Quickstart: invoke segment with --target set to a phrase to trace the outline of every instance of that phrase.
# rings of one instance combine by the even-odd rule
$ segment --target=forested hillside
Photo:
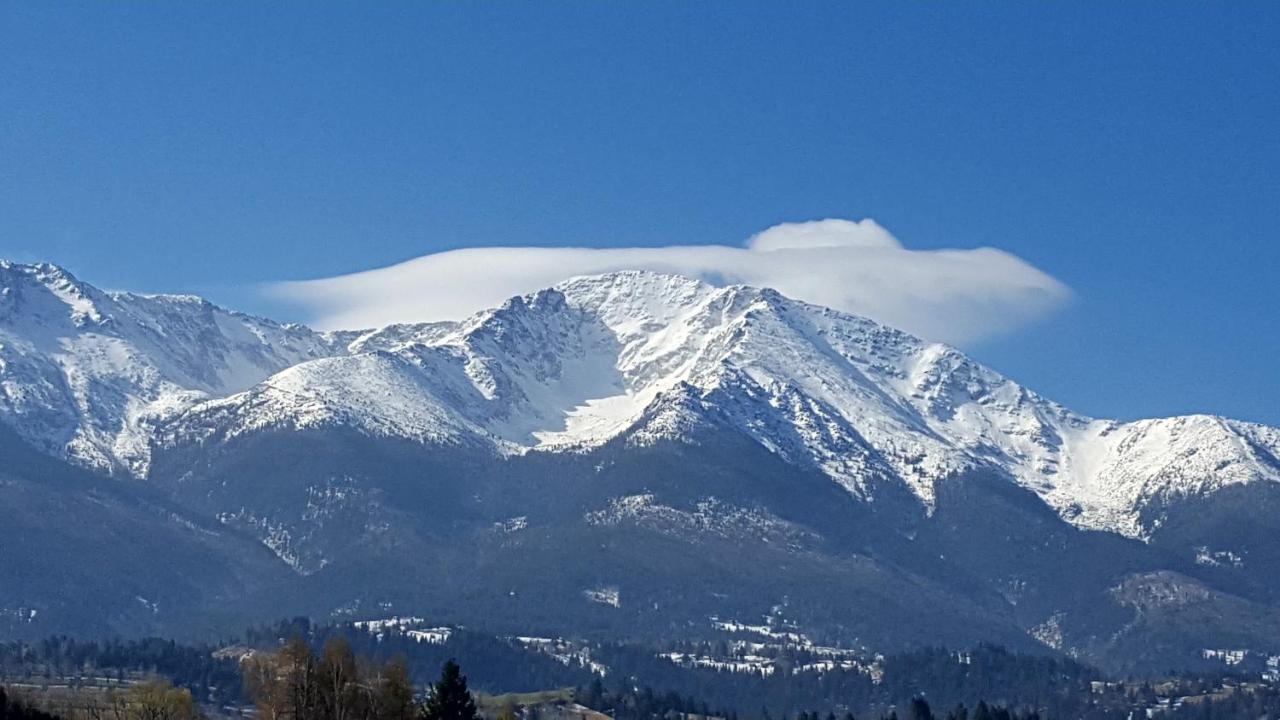
[[[455,660],[465,669],[469,687],[487,697],[543,698],[484,705],[492,715],[508,709],[526,720],[551,720],[575,704],[624,720],[709,716],[731,720],[839,720],[896,719],[1014,720],[1034,718],[1121,719],[1148,709],[1187,718],[1259,717],[1276,709],[1280,691],[1255,672],[1144,679],[1113,678],[1078,662],[1043,654],[1030,655],[984,645],[965,651],[928,648],[872,658],[866,664],[826,665],[808,662],[830,649],[779,647],[761,670],[744,670],[745,665],[699,666],[688,661],[718,650],[694,643],[661,645],[498,636],[457,628],[416,629],[403,620],[317,625],[302,617],[251,630],[217,645],[187,645],[162,639],[87,641],[58,636],[37,642],[0,644],[0,680],[33,708],[73,715],[135,705],[152,696],[183,708],[182,700],[210,715],[270,702],[281,703],[291,696],[281,679],[297,674],[280,667],[307,668],[300,677],[337,672],[365,694],[351,705],[380,718],[392,696],[403,711],[406,696],[419,697],[447,663]],[[569,692],[535,694],[555,688],[570,688]]]

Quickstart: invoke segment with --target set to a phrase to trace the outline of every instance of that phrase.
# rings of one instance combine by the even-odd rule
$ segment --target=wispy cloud
[[[267,291],[277,298],[301,305],[315,326],[328,329],[373,327],[392,323],[461,318],[509,298],[555,284],[568,277],[627,269],[646,269],[698,277],[716,284],[740,283],[771,287],[793,298],[860,314],[933,340],[964,344],[1009,331],[1038,319],[1060,306],[1071,295],[1068,287],[1018,257],[994,248],[923,250],[906,249],[889,231],[872,221],[826,220],[775,225],[748,239],[744,246],[712,245],[649,248],[517,247],[482,247],[434,253],[385,268],[316,280],[272,284]]]

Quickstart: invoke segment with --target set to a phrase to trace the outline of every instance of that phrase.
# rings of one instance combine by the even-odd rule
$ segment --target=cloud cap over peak
[[[902,245],[894,236],[870,218],[858,221],[840,219],[827,219],[794,223],[782,223],[771,227],[751,237],[746,244],[749,250],[760,252],[794,249],[840,247],[901,249]]]
[[[962,345],[1014,330],[1055,310],[1071,296],[1068,287],[1013,254],[991,248],[928,250],[910,250],[873,220],[826,219],[775,225],[749,238],[744,247],[724,245],[606,248],[568,247],[480,247],[434,253],[384,268],[316,280],[275,283],[267,289],[271,295],[302,306],[314,326],[327,329],[376,327],[394,323],[459,319],[515,296],[550,286],[568,277],[634,269],[681,274],[720,284],[736,283],[774,288],[789,297],[861,315],[930,339]]]

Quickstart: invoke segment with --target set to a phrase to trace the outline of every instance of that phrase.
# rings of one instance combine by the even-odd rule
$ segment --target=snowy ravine
[[[818,469],[855,496],[869,500],[883,483],[900,483],[930,509],[939,483],[985,467],[1036,493],[1063,518],[1078,526],[1143,538],[1159,523],[1159,507],[1244,482],[1280,482],[1280,430],[1206,415],[1122,423],[1075,415],[944,345],[929,343],[871,320],[787,299],[772,290],[740,286],[716,287],[687,278],[638,271],[576,278],[458,322],[399,326],[359,332],[322,333],[225,311],[197,298],[102,292],[54,266],[0,263],[0,418],[26,440],[48,452],[94,467],[146,477],[150,448],[190,442],[218,442],[259,430],[345,425],[366,433],[433,443],[476,445],[501,453],[576,452],[619,438],[635,445],[684,438],[701,422],[725,422],[790,463]]]

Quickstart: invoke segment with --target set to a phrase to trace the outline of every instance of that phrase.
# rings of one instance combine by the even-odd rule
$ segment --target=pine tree
[[[448,660],[443,667],[440,680],[433,686],[430,694],[419,715],[422,720],[478,720],[479,716],[472,696],[467,687],[466,678],[461,674],[459,665],[454,660]]]
[[[935,720],[931,710],[927,702],[922,698],[917,697],[911,700],[908,709],[907,720]]]
[[[592,681],[585,691],[582,703],[587,707],[598,710],[602,709],[605,701],[604,696],[604,688],[601,680],[597,675]]]

